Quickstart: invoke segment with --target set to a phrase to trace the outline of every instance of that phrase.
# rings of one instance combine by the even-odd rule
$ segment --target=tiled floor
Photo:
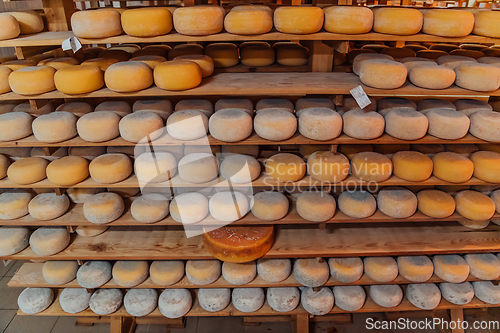
[[[17,297],[23,288],[10,288],[6,285],[15,272],[22,264],[21,262],[11,262],[8,266],[4,266],[0,260],[0,333],[109,333],[109,324],[97,324],[91,327],[75,326],[76,317],[65,317],[17,316]],[[137,326],[135,333],[269,333],[284,333],[291,332],[291,325],[285,322],[275,323],[262,323],[257,326],[242,326],[242,319],[237,317],[203,317],[197,318],[189,317],[184,330],[169,329],[164,325],[156,325],[150,324]],[[437,330],[366,330],[365,323],[368,318],[375,318],[379,320],[386,320],[384,313],[376,314],[357,314],[353,316],[353,323],[336,325],[330,322],[323,322],[311,324],[311,333],[361,333],[365,332],[390,333],[403,333],[424,332],[428,333],[441,332]],[[488,320],[500,320],[500,308],[485,311],[480,319],[484,319],[484,313],[488,313]],[[500,330],[467,330],[466,333],[500,333]],[[469,316],[465,317],[471,321],[476,319]],[[420,321],[425,318],[415,318]]]

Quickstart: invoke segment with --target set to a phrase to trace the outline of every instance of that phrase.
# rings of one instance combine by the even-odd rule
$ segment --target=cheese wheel
[[[470,133],[475,136],[481,139],[488,141],[496,142],[500,142],[500,137],[499,133],[500,127],[500,114],[497,112],[489,111],[480,111],[473,114],[470,118],[471,124],[470,129]]]
[[[54,68],[58,70],[65,68],[71,67],[75,65],[79,65],[80,63],[78,60],[72,57],[58,57],[60,58],[55,58],[43,60],[36,65],[39,66],[49,66]]]
[[[387,180],[391,176],[393,167],[391,160],[387,157],[381,154],[372,152],[362,152],[355,155],[351,160],[351,169],[352,175],[364,181],[371,182],[381,182]]]
[[[33,95],[45,93],[56,89],[54,78],[56,71],[55,69],[49,66],[41,66],[39,67],[27,67],[16,70],[9,75],[8,80],[10,87],[14,93],[21,95]]]
[[[426,116],[414,110],[394,109],[384,116],[386,125],[386,133],[396,138],[404,140],[418,140],[426,135],[428,128],[428,120]]]
[[[461,191],[455,195],[456,210],[459,214],[467,219],[474,221],[485,221],[490,219],[494,215],[495,211],[495,205],[492,199],[486,195],[482,193],[468,190],[463,190],[465,191]]]
[[[120,20],[120,12],[115,9],[98,9],[100,10],[78,11],[73,14],[71,18],[71,26],[74,33],[77,37],[84,38],[105,38],[119,35],[123,32]]]
[[[14,16],[9,13],[0,13],[0,25],[2,26],[2,30],[0,33],[0,40],[4,40],[18,37],[21,31],[19,22],[18,22]]]
[[[95,110],[94,109],[90,104],[89,104],[85,102],[70,102],[62,104],[55,109],[55,111],[64,111],[69,112],[73,114],[78,117],[81,117]]]
[[[444,66],[453,70],[460,65],[464,64],[465,63],[478,63],[476,62],[478,61],[473,58],[465,56],[457,55],[445,55],[440,57],[436,60],[437,64]]]
[[[282,109],[291,113],[293,113],[294,109],[294,106],[292,102],[287,99],[275,98],[265,98],[267,99],[262,99],[258,101],[255,107],[256,112],[258,113],[261,111],[268,109]]]
[[[121,307],[123,298],[122,292],[118,289],[97,289],[92,295],[89,301],[89,306],[92,311],[97,314],[103,316],[111,314],[117,311]]]
[[[10,181],[22,185],[26,185],[38,182],[46,178],[46,168],[48,164],[48,160],[40,157],[30,157],[26,158],[20,159],[11,164],[7,170],[7,175]]]
[[[469,267],[467,263],[461,256],[455,254],[453,255],[438,255],[434,256],[433,261],[434,267],[434,271],[437,276],[447,282],[454,283],[460,283],[465,281],[469,275]]]
[[[385,117],[390,111],[396,110],[413,111],[417,111],[417,104],[409,99],[397,97],[388,97],[380,99],[377,103],[377,109],[376,111]]]
[[[109,111],[96,111],[82,116],[77,122],[77,130],[80,137],[86,141],[93,142],[102,142],[107,141],[119,136],[119,123],[121,118],[115,112]]]
[[[185,156],[180,160],[178,166],[178,170],[180,178],[188,182],[193,183],[205,183],[210,181],[216,178],[218,174],[218,166],[217,159],[212,154],[206,153],[194,153]]]
[[[250,205],[252,214],[260,220],[271,221],[279,220],[286,216],[288,212],[289,208],[289,202],[285,195],[281,193],[277,192],[269,192],[265,191],[255,194],[253,198]]]
[[[366,7],[348,6],[331,6],[324,9],[324,29],[329,32],[343,34],[362,34],[367,33],[372,29],[373,23],[373,13],[371,9]]]
[[[142,90],[150,87],[153,83],[153,73],[149,66],[139,61],[128,61],[124,62],[121,62],[110,65],[105,72],[104,78],[107,88],[116,92],[132,92]],[[133,76],[134,80],[130,80]]]
[[[296,204],[296,209],[298,214],[304,219],[308,221],[315,222],[323,222],[331,219],[335,212],[336,206],[335,199],[329,194],[323,192],[315,191],[305,191],[300,194],[297,199]]]
[[[65,156],[52,162],[47,166],[46,171],[47,177],[49,181],[57,185],[64,186],[72,186],[79,183],[87,178],[89,174],[89,163],[85,158],[77,156]]]
[[[464,257],[470,268],[470,274],[479,279],[484,280],[493,280],[497,279],[500,275],[500,259],[492,253],[486,253],[482,254],[466,254]]]
[[[20,139],[30,135],[32,132],[32,125],[33,118],[30,114],[23,112],[10,112],[8,113],[0,114],[0,141],[11,141]]]
[[[73,138],[77,133],[77,128],[76,126],[77,118],[74,114],[64,111],[57,111],[37,117],[32,123],[33,134],[37,140],[48,143],[55,143],[64,141]]]
[[[219,111],[227,109],[238,109],[242,110],[252,116],[253,116],[254,112],[254,106],[251,100],[242,98],[234,99],[224,98],[226,99],[220,99],[215,103],[214,107],[215,111]]]
[[[140,8],[124,10],[121,16],[121,24],[125,33],[131,36],[138,37],[153,37],[168,34],[172,29],[173,24],[172,19],[172,14],[168,9],[159,7],[155,7],[151,8]]]
[[[299,117],[298,126],[299,132],[305,137],[313,140],[324,141],[331,140],[339,136],[342,131],[342,117],[336,112],[328,108],[316,107],[302,110]]]
[[[423,20],[422,33],[445,37],[464,37],[468,35],[472,32],[474,25],[474,16],[471,12],[466,10],[444,9],[431,9],[427,10],[422,10]]]
[[[232,303],[235,308],[240,311],[246,313],[255,312],[263,306],[265,299],[264,292],[262,288],[234,288],[232,294]]]
[[[195,63],[200,67],[202,75],[203,78],[207,77],[213,74],[214,68],[214,64],[213,59],[206,55],[200,55],[196,54],[194,55],[185,55],[174,58],[175,61],[179,60],[184,61],[190,61]]]
[[[278,312],[286,312],[293,311],[298,305],[300,301],[300,293],[298,287],[274,287],[267,289],[267,301],[270,307],[274,310]]]
[[[8,81],[8,78],[12,71],[9,67],[5,66],[0,66],[0,94],[6,93],[11,91],[11,88]]]
[[[124,117],[128,115],[132,112],[132,108],[131,108],[129,103],[125,101],[106,101],[101,103],[96,106],[94,112],[106,111],[110,111],[116,113],[119,117]]]
[[[445,218],[450,216],[454,213],[455,209],[455,201],[451,195],[443,191],[429,189],[418,192],[417,196],[418,204],[418,210],[425,215],[435,218]]]
[[[470,282],[465,282],[461,283],[440,283],[439,287],[443,298],[450,302],[450,303],[460,305],[464,305],[470,303],[474,297],[474,288]]]
[[[138,111],[122,118],[119,123],[119,131],[122,138],[127,141],[136,143],[147,140],[149,141],[153,141],[159,138],[164,133],[164,123],[161,117],[154,112],[144,111]]]
[[[227,108],[217,111],[209,120],[209,126],[210,134],[217,139],[226,142],[237,142],[246,139],[252,132],[252,117],[246,112],[240,109]]]
[[[433,175],[442,180],[453,183],[460,183],[468,181],[472,176],[474,169],[474,165],[472,161],[466,157],[463,156],[456,153],[448,152],[442,152],[436,154],[433,158],[433,162],[434,166]]]
[[[411,71],[412,68],[416,66],[420,65],[424,63],[426,64],[427,63],[434,64],[436,63],[434,60],[421,57],[415,57],[409,57],[401,59],[398,59],[398,61],[402,63],[406,66],[408,71]]]
[[[413,151],[399,151],[392,156],[393,170],[394,175],[404,180],[415,182],[419,182],[427,180],[432,174],[433,168],[433,164],[431,159],[425,155],[421,153]]]
[[[30,201],[28,205],[28,209],[29,213],[33,218],[41,220],[49,220],[54,219],[64,214],[68,210],[69,206],[69,199],[65,194],[58,196],[54,193],[41,193],[36,196]]]
[[[13,60],[7,61],[2,63],[2,65],[6,66],[12,70],[13,71],[17,71],[15,70],[22,69],[28,67],[33,67],[37,65],[37,62],[33,60],[29,60],[25,59],[27,60]]]
[[[144,153],[135,158],[134,167],[135,174],[142,188],[143,187],[150,183],[158,183],[166,181],[172,178],[177,173],[177,162],[172,154],[164,152],[158,152],[154,153]]]
[[[209,206],[208,199],[202,194],[196,192],[192,193],[185,193],[175,196],[175,197],[170,204],[170,213],[172,217],[175,221],[180,222],[184,224],[191,224],[199,222],[204,219],[207,215],[209,211]]]
[[[261,8],[265,6],[252,6],[248,7],[244,6],[236,6],[224,17],[224,27],[226,31],[232,34],[245,35],[255,35],[267,33],[273,28],[273,21],[272,12],[269,7]]]
[[[336,183],[344,180],[348,176],[350,166],[349,161],[342,153],[334,153],[327,151],[318,151],[310,155],[307,162],[308,172],[313,179],[323,182]]]
[[[220,166],[220,175],[224,178],[234,183],[248,183],[256,179],[260,174],[261,170],[261,166],[259,162],[254,158],[250,156],[244,155],[235,154],[224,158]]]
[[[461,49],[457,49],[450,52],[450,55],[462,56],[469,57],[476,59],[478,59],[484,57],[485,55],[484,53],[477,50],[470,50],[459,48]]]
[[[474,175],[475,177],[490,183],[500,183],[500,171],[498,168],[500,161],[500,153],[493,152],[487,151],[478,151],[470,155],[470,159],[474,164]]]
[[[157,114],[165,120],[173,113],[172,107],[172,103],[168,100],[160,99],[147,99],[145,100],[139,100],[134,103],[132,108],[133,112],[142,111],[146,111],[153,112]]]
[[[292,265],[290,259],[261,259],[263,258],[257,260],[257,269],[259,277],[268,282],[279,282],[283,281],[289,277],[292,269]]]
[[[266,109],[258,112],[254,119],[254,128],[256,133],[262,138],[273,141],[280,141],[285,140],[291,137],[295,134],[297,127],[297,118],[289,112],[281,109]]]
[[[188,260],[186,264],[186,275],[189,281],[196,285],[206,285],[210,284],[214,282],[220,277],[221,273],[221,265],[220,261],[216,260]]]
[[[423,15],[417,9],[409,8],[385,7],[380,8],[375,8],[373,11],[374,16],[373,29],[375,32],[395,35],[412,35],[417,34],[421,30],[423,23]]]
[[[414,193],[406,189],[402,188],[393,188],[389,189],[385,188],[378,193],[377,198],[377,204],[380,211],[389,216],[395,218],[407,218],[413,215],[417,208],[417,198]]]
[[[438,306],[441,301],[441,293],[439,288],[433,283],[424,283],[422,284],[408,284],[406,291],[406,295],[409,301],[415,306],[421,309],[426,310],[430,310],[434,309]]]
[[[480,300],[486,303],[492,304],[496,304],[500,303],[500,288],[491,281],[478,281],[476,282],[472,282],[473,287],[475,296]]]
[[[141,317],[147,315],[156,309],[158,302],[158,295],[155,289],[130,289],[126,294],[123,301],[126,311],[131,315],[135,317]]]
[[[323,27],[324,19],[324,14],[321,8],[313,6],[283,6],[277,8],[274,12],[274,27],[280,32],[294,34],[310,34],[318,32]]]
[[[304,66],[308,64],[309,58],[309,50],[301,45],[297,44],[295,45],[286,45],[279,47],[276,51],[276,62],[283,66]]]
[[[255,279],[257,273],[257,269],[255,261],[244,263],[238,263],[224,262],[222,266],[222,274],[225,280],[232,284],[237,285],[244,285],[251,282]]]
[[[79,268],[76,275],[78,284],[82,287],[90,289],[94,288],[98,288],[102,286],[110,280],[112,276],[112,269],[111,264],[107,261],[87,261]]]
[[[152,281],[156,284],[160,286],[166,286],[174,284],[180,281],[184,275],[184,262],[180,260],[174,261],[155,261],[151,264],[149,272]]]
[[[355,57],[353,61],[353,66],[352,68],[354,73],[359,76],[360,74],[361,68],[364,63],[369,60],[393,60],[395,59],[391,56],[386,54],[382,54],[376,53],[375,54],[369,53],[363,53],[365,54],[360,54]]]
[[[306,165],[302,159],[296,155],[287,153],[280,153],[272,156],[266,160],[265,165],[265,169],[266,175],[271,177],[278,181],[285,182],[292,182],[300,180],[305,174],[306,170]]]
[[[94,159],[89,165],[89,170],[91,178],[95,181],[101,183],[107,184],[111,184],[119,182],[125,180],[132,172],[132,164],[129,157],[123,154],[104,154]]]
[[[394,58],[394,59],[399,61],[402,59],[410,57],[416,57],[416,53],[412,50],[407,48],[399,47],[387,47],[389,48],[384,48],[381,52],[381,54],[385,54],[389,55]]]
[[[99,235],[105,232],[108,228],[107,226],[80,226],[75,229],[77,235],[78,235],[82,237],[94,237]]]
[[[343,130],[345,134],[354,138],[361,139],[374,139],[378,137],[383,134],[385,126],[385,122],[383,117],[376,112],[371,111],[367,111],[357,108],[355,108],[343,114]]]
[[[425,115],[430,111],[434,109],[436,109],[457,110],[454,104],[448,101],[439,99],[430,98],[428,99],[424,99],[418,102],[418,111],[424,114]]]
[[[202,71],[199,65],[193,61],[181,60],[162,63],[155,67],[154,72],[154,82],[159,88],[167,90],[184,90],[197,87],[202,82]]]
[[[53,255],[62,251],[67,247],[70,241],[70,235],[65,227],[40,227],[32,233],[29,240],[30,246],[33,252],[39,256],[48,256]]]
[[[129,288],[134,287],[140,284],[145,281],[148,276],[149,266],[147,261],[117,261],[114,265],[112,271],[112,275],[115,283],[122,287]]]
[[[497,90],[500,86],[500,67],[496,67],[488,64],[476,63],[464,63],[455,68],[456,76],[456,80],[455,84],[460,87],[466,89],[477,91],[485,92]]]
[[[367,276],[371,279],[377,282],[383,283],[387,283],[392,281],[396,279],[398,275],[398,266],[395,260],[391,257],[365,257],[364,260],[364,271]]]
[[[311,258],[309,259],[297,259],[294,264],[293,269],[293,274],[296,280],[302,285],[308,287],[318,287],[324,285],[328,280],[330,274],[329,270],[328,265],[323,259],[319,260],[316,258]]]
[[[145,194],[138,198],[134,200],[131,206],[131,213],[134,218],[138,221],[142,223],[154,223],[160,221],[165,218],[168,214],[169,210],[169,203],[168,198],[163,195],[155,193],[151,193],[149,194]]]
[[[359,76],[362,83],[368,86],[381,89],[395,89],[401,87],[405,83],[407,75],[407,69],[405,65],[392,60],[375,59],[371,60],[366,60],[361,67]]]
[[[370,297],[374,302],[380,306],[387,308],[392,308],[398,306],[401,302],[403,298],[403,291],[399,285],[372,285],[369,289],[369,293]]]
[[[209,312],[216,312],[224,310],[228,306],[231,301],[231,290],[227,288],[222,288],[204,289],[200,288],[197,295],[198,301],[201,307],[205,310]]]
[[[365,302],[366,294],[362,286],[334,286],[333,290],[335,301],[336,306],[346,311],[356,311],[362,308]]]
[[[199,44],[182,44],[176,46],[170,50],[168,52],[168,60],[170,61],[179,56],[197,54],[203,54],[203,46]]]
[[[68,155],[71,156],[80,156],[85,158],[89,160],[91,160],[97,157],[98,156],[106,153],[106,148],[105,146],[85,147],[80,147],[77,146],[73,147],[69,147],[68,151]]]
[[[403,278],[409,281],[414,282],[419,282],[419,283],[427,281],[432,277],[434,271],[434,267],[432,261],[426,256],[398,256],[397,261],[399,273]]]
[[[32,197],[31,193],[23,192],[5,192],[0,195],[0,219],[5,220],[15,219],[19,218],[28,214],[28,204]]]
[[[105,72],[111,65],[116,63],[120,61],[119,60],[110,58],[95,58],[93,59],[86,60],[81,64],[90,64],[95,65],[101,69],[101,71]]]
[[[208,251],[215,257],[220,260],[227,262],[243,263],[255,260],[266,254],[270,249],[274,240],[274,231],[273,227],[223,227],[203,234],[204,248]]]
[[[50,284],[56,286],[63,285],[74,280],[76,277],[77,271],[79,266],[76,261],[48,261],[43,264],[42,270],[42,274],[45,281]]]
[[[29,244],[29,236],[30,232],[28,228],[24,227],[12,226],[0,226],[0,255],[4,256],[8,256],[19,252],[25,249]]]
[[[328,262],[332,278],[343,283],[352,283],[359,280],[363,274],[363,261],[358,257],[351,258],[330,258]]]
[[[83,207],[83,212],[85,217],[89,222],[97,224],[104,224],[109,223],[117,219],[121,216],[124,211],[124,206],[123,199],[116,193],[107,192],[105,193],[99,193],[94,195],[90,197],[84,202]]]
[[[83,288],[64,288],[59,296],[59,302],[61,307],[66,313],[70,313],[74,314],[83,311],[89,307],[89,301],[92,293]]]
[[[219,192],[215,194],[210,198],[209,203],[209,210],[212,217],[218,221],[231,222],[238,220],[244,217],[249,210],[248,202],[248,198],[243,194],[239,192],[223,191],[225,192]]]
[[[25,314],[36,314],[42,312],[50,306],[54,299],[54,294],[51,288],[27,288],[22,291],[18,297],[17,302],[20,310]]]
[[[408,76],[410,81],[415,85],[422,88],[431,89],[444,89],[450,87],[454,82],[456,76],[454,70],[445,66],[437,66],[434,64],[430,64],[424,63],[413,67],[409,72]]]
[[[225,68],[234,66],[239,63],[239,55],[238,48],[235,44],[229,43],[215,43],[207,46],[205,50],[205,55],[209,56],[213,60],[215,68]]]
[[[368,217],[374,214],[377,207],[375,198],[368,192],[362,191],[344,191],[339,195],[338,200],[338,205],[341,212],[350,217],[359,218],[359,219]]]
[[[500,30],[497,25],[499,17],[498,12],[491,10],[479,10],[474,13],[474,23],[473,34],[483,36],[498,38],[500,37]]]
[[[496,207],[496,211],[499,212],[500,210],[500,190],[496,190],[491,193],[490,197],[494,202]]]
[[[322,287],[317,290],[308,287],[302,289],[301,298],[301,304],[304,309],[309,313],[313,315],[324,315],[328,313],[332,310],[334,303],[334,296],[330,288],[326,287]]]
[[[90,64],[86,64],[84,65],[70,66],[59,69],[54,76],[54,80],[56,89],[61,92],[70,95],[90,93],[103,87],[104,83],[104,74],[98,66]]]
[[[4,178],[7,176],[7,172],[8,168],[10,165],[10,160],[5,155],[1,155],[0,153],[0,179]]]
[[[174,27],[177,32],[183,35],[198,36],[210,35],[218,33],[222,30],[224,23],[224,11],[222,7],[209,5],[199,5],[195,6],[178,8],[174,11],[173,18]]]

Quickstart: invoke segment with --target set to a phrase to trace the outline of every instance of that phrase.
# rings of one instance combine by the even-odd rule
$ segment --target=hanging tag
[[[371,103],[370,99],[364,91],[362,87],[360,85],[350,90],[351,94],[356,101],[360,108],[363,109]]]
[[[66,51],[71,49],[73,53],[75,53],[83,47],[77,37],[70,37],[62,42],[62,47],[63,51]]]
[[[4,266],[8,266],[12,261],[13,260],[3,260],[3,262]]]

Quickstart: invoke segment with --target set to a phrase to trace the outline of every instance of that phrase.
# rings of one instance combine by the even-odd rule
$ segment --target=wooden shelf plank
[[[404,36],[390,35],[372,32],[364,34],[354,35],[350,35],[330,33],[323,30],[317,33],[305,35],[298,35],[281,33],[274,30],[268,33],[260,35],[240,35],[230,34],[226,32],[205,36],[190,36],[182,35],[174,31],[166,35],[146,38],[135,37],[124,35],[99,39],[91,39],[79,38],[81,44],[131,43],[156,43],[179,42],[209,42],[228,41],[232,42],[258,40],[275,41],[304,40],[362,41],[366,40],[371,41],[396,41],[437,42],[484,43],[489,43],[500,44],[500,39],[491,38],[482,36],[472,35],[460,38],[451,38],[435,36],[420,33],[409,36]],[[61,45],[64,40],[75,35],[70,31],[61,31],[59,32],[43,32],[32,35],[22,36],[17,38],[0,41],[0,47],[29,46],[56,45]]]
[[[218,140],[209,135],[205,138],[189,141],[178,140],[167,134],[152,142],[154,147],[188,145],[287,145],[310,144],[472,144],[488,143],[488,142],[477,138],[470,134],[468,134],[463,138],[456,140],[447,140],[438,138],[431,135],[427,135],[420,139],[411,141],[394,138],[388,134],[384,134],[380,137],[375,139],[369,140],[356,139],[343,134],[334,139],[326,141],[319,141],[306,138],[298,133],[289,139],[281,141],[272,141],[264,139],[254,133],[246,139],[238,142],[226,142]],[[0,142],[0,148],[17,147],[66,147],[89,146],[125,146],[132,147],[145,144],[138,144],[127,141],[120,137],[104,142],[89,142],[84,140],[78,136],[66,141],[55,143],[47,143],[39,141],[32,135],[16,141]]]
[[[76,279],[66,284],[56,286],[48,284],[44,279],[42,273],[43,263],[25,263],[8,282],[8,287],[37,287],[41,288],[45,287],[50,288],[81,288]],[[198,288],[244,288],[259,287],[263,288],[272,287],[298,287],[302,286],[295,278],[292,273],[286,280],[276,283],[269,282],[264,280],[258,276],[251,282],[244,285],[235,285],[228,282],[221,276],[218,280],[211,284],[207,285],[198,285],[191,283],[185,275],[180,282],[166,287],[175,289],[182,288],[187,288],[191,289]],[[324,286],[336,286],[359,285],[367,286],[381,284],[410,284],[411,282],[399,276],[393,281],[388,283],[383,283],[375,281],[364,275],[359,280],[353,283],[343,283],[331,277]],[[138,289],[157,288],[165,288],[157,285],[149,277],[146,281],[137,286],[133,287]],[[117,288],[126,289],[118,284],[112,279],[100,288]],[[425,283],[440,283],[445,281],[434,275]],[[481,280],[469,275],[467,281],[479,281]]]
[[[361,219],[350,217],[337,209],[334,217],[327,221],[321,223],[331,224],[358,223],[408,223],[431,222],[444,222],[466,220],[457,213],[446,218],[438,219],[427,216],[418,211],[410,217],[402,219],[394,218],[388,216],[378,210],[370,217]],[[29,215],[13,220],[1,220],[0,225],[13,226],[96,226],[84,217],[83,210],[83,204],[72,204],[67,212],[63,215],[55,219],[49,220],[39,220],[34,218]],[[274,221],[269,221],[261,220],[256,217],[250,212],[241,219],[231,223],[233,225],[296,225],[303,224],[310,225],[319,224],[319,222],[313,222],[303,219],[297,212],[293,203],[291,203],[289,212],[284,218]],[[143,226],[147,225],[156,226],[182,226],[182,223],[177,222],[170,215],[158,222],[149,224],[139,222],[132,216],[130,208],[131,202],[136,198],[125,198],[125,210],[122,216],[116,220],[105,225],[112,227],[125,226]],[[204,220],[191,226],[202,226],[206,224],[212,226],[222,223],[216,220],[209,214]],[[500,219],[500,214],[496,213],[493,218]]]
[[[358,76],[353,73],[341,73],[333,72],[325,73],[316,72],[312,73],[223,73],[214,75],[204,79],[200,86],[192,89],[180,91],[171,91],[163,90],[155,86],[137,92],[125,93],[115,92],[105,88],[86,94],[78,95],[68,95],[57,91],[53,91],[37,95],[24,96],[11,92],[0,95],[0,100],[42,99],[117,97],[180,96],[206,96],[210,95],[239,96],[303,96],[307,94],[349,94],[350,90],[360,85],[368,95],[413,96],[443,96],[450,97],[467,96],[471,97],[478,96],[500,96],[500,90],[489,92],[477,92],[463,89],[453,85],[449,88],[440,90],[432,90],[417,87],[407,81],[401,88],[391,90],[377,89],[362,84]]]
[[[276,228],[276,237],[272,248],[264,257],[269,258],[340,257],[363,256],[412,255],[427,255],[449,253],[469,253],[500,252],[500,227],[490,226],[481,230],[475,230],[459,225],[432,223],[422,223],[417,226],[393,223],[391,224],[381,224],[376,227],[368,225],[340,225],[332,230]],[[48,260],[101,260],[105,258],[109,260],[166,260],[213,259],[210,253],[204,249],[201,235],[187,238],[183,230],[172,230],[167,227],[112,227],[99,236],[89,238],[73,235],[70,245],[60,253],[44,258]],[[42,258],[34,253],[30,247],[17,254],[2,257],[1,259],[29,260]]]

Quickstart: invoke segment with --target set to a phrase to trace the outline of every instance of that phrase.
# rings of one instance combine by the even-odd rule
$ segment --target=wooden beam
[[[45,15],[48,25],[48,31],[71,31],[71,15],[75,12],[75,8],[73,0],[42,0],[42,4]]]
[[[309,53],[310,51],[309,60],[309,64],[311,72],[331,72],[333,67],[333,59],[334,55],[332,47],[325,44],[321,41],[311,41],[309,44]]]
[[[455,323],[458,326],[454,329],[452,329],[452,333],[464,333],[463,324],[464,318],[463,309],[461,308],[457,308],[455,309],[451,309],[450,311],[451,321]]]
[[[307,314],[298,314],[296,317],[296,319],[297,333],[309,333],[309,315]]]

